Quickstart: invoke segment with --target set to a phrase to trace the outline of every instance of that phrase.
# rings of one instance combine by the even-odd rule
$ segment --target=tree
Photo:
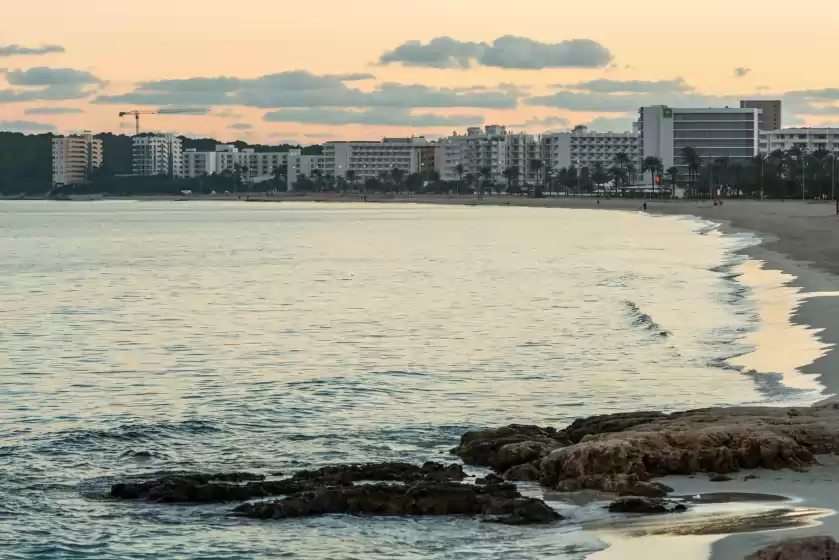
[[[398,192],[405,174],[403,170],[397,167],[393,167],[390,171],[390,175],[396,188],[397,192]]]
[[[465,167],[462,163],[458,163],[454,169],[455,172],[458,176],[458,186],[457,184],[458,189],[457,194],[459,195],[460,186],[461,186],[463,178],[465,171]]]
[[[539,175],[544,166],[544,162],[540,159],[531,159],[529,163],[530,170],[532,174],[536,176],[536,184],[534,190],[534,195],[537,199],[543,197],[541,184]]]
[[[483,198],[485,188],[487,183],[491,180],[492,174],[492,168],[488,166],[485,166],[480,169],[480,173],[483,179],[481,184],[480,193],[480,197]]]
[[[656,178],[660,177],[663,169],[663,163],[660,157],[652,156],[648,156],[643,159],[641,170],[643,172],[650,172],[652,190],[655,194],[656,186]]]
[[[350,169],[346,173],[346,179],[351,188],[354,187],[357,176],[357,174],[355,170]]]
[[[511,192],[511,188],[513,184],[518,178],[519,174],[519,170],[517,166],[512,166],[505,168],[502,174],[507,182],[507,191],[509,195]]]
[[[590,193],[592,189],[591,170],[587,165],[580,170],[580,174],[579,181],[582,187],[583,191]]]
[[[693,195],[695,188],[694,182],[701,167],[701,160],[695,148],[691,146],[684,146],[681,151],[681,157],[686,166],[687,166],[689,178],[689,189]]]
[[[322,181],[323,171],[319,169],[314,169],[311,171],[311,175],[317,188],[318,193],[323,190],[323,183]]]
[[[609,181],[609,176],[604,167],[603,163],[599,161],[594,163],[594,169],[591,177],[593,182],[598,188],[598,193],[604,184]]]
[[[579,180],[579,172],[576,166],[572,166],[568,169],[567,178],[567,187],[573,191],[575,195],[578,194]]]
[[[424,183],[423,179],[421,174],[417,173],[411,173],[407,178],[405,182],[406,189],[410,193],[414,193],[422,190]]]
[[[675,188],[679,172],[678,167],[672,166],[665,171],[669,178],[671,186],[671,197],[675,192]]]

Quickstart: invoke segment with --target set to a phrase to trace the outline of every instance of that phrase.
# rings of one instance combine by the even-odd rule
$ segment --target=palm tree
[[[568,168],[562,167],[558,173],[558,180],[559,184],[565,187],[565,195],[568,196],[569,172]]]
[[[648,156],[643,159],[641,170],[643,172],[650,172],[652,190],[655,194],[656,186],[656,180],[660,175],[663,169],[663,163],[660,157],[652,156]]]
[[[457,187],[457,194],[459,195],[460,184],[462,183],[464,173],[466,172],[465,167],[462,163],[459,163],[455,166],[454,170],[457,174],[459,178],[458,184]]]
[[[575,195],[578,194],[579,180],[579,170],[573,165],[568,169],[567,178],[568,186],[573,190]]]
[[[625,177],[625,173],[623,169],[618,165],[614,165],[608,170],[608,174],[612,181],[615,189],[616,191],[623,182]]]
[[[599,192],[601,189],[603,184],[607,182],[609,178],[607,173],[602,162],[597,160],[594,165],[594,169],[592,175],[592,180],[597,187]]]
[[[695,148],[691,146],[687,146],[681,149],[681,156],[688,169],[689,177],[689,183],[691,192],[694,192],[694,180],[698,173],[701,166],[701,160]]]
[[[397,167],[393,167],[390,171],[390,175],[396,188],[397,192],[401,186],[404,175],[404,171]]]
[[[353,185],[354,186],[356,180],[357,174],[355,170],[348,170],[346,173],[346,179],[352,189]]]
[[[628,176],[628,174],[624,172],[629,165],[630,165],[631,159],[626,152],[620,152],[615,155],[614,160],[622,172],[621,175],[621,182],[623,183]],[[616,187],[617,189],[617,182]]]
[[[492,176],[492,168],[488,166],[480,168],[480,175],[482,176],[483,180],[481,184],[480,193],[480,198],[483,198],[485,187],[490,180]]]
[[[679,171],[678,167],[674,166],[668,168],[665,172],[668,176],[670,181],[671,187],[671,197],[675,193],[675,189],[676,183],[678,177]]]
[[[511,191],[511,186],[514,181],[518,178],[519,172],[517,165],[505,168],[502,174],[507,182],[507,191],[509,195]]]
[[[536,184],[534,190],[534,195],[537,199],[542,197],[542,190],[539,175],[540,172],[544,166],[544,162],[540,159],[532,159],[529,161],[529,165],[531,173],[536,176]]]

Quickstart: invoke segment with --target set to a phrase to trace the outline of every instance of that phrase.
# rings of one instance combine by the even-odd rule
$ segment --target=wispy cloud
[[[15,44],[0,47],[0,57],[23,56],[36,56],[57,53],[65,53],[65,48],[59,45],[44,45],[37,47],[27,47]]]

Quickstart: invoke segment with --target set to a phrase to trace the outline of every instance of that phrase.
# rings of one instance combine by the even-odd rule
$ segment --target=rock
[[[313,483],[287,480],[283,481],[269,481],[259,480],[258,474],[253,476],[257,479],[243,483],[231,478],[225,479],[225,475],[174,474],[146,481],[117,483],[111,486],[111,497],[124,500],[145,500],[164,503],[193,502],[198,503],[240,501],[255,498],[290,494],[313,488]]]
[[[540,472],[538,467],[533,463],[525,463],[527,464],[517,465],[507,470],[503,475],[504,479],[512,481],[538,481],[540,477]]]
[[[562,492],[574,492],[582,490],[597,490],[622,496],[637,496],[655,498],[664,497],[673,489],[663,484],[640,480],[636,475],[613,475],[611,476],[583,476],[571,479],[565,479],[558,482],[555,486],[556,490]]]
[[[839,547],[832,537],[810,537],[786,540],[763,549],[746,557],[745,560],[839,560]]]
[[[656,411],[640,411],[642,412],[620,413],[594,416],[575,420],[572,424],[563,430],[572,443],[579,443],[585,436],[624,431],[637,425],[643,424],[666,417],[664,413]]]
[[[549,523],[561,519],[560,515],[541,500],[522,497],[512,484],[478,486],[447,482],[420,481],[409,485],[371,484],[348,487],[329,487],[301,493],[280,500],[246,503],[235,509],[236,513],[249,517],[265,519],[275,519],[337,514],[391,516],[438,515],[483,515],[489,521],[513,524]]]
[[[566,492],[572,488],[585,488],[610,492],[635,493],[654,477],[678,474],[685,475],[701,472],[724,474],[744,469],[764,468],[771,469],[789,468],[798,470],[815,462],[814,454],[835,453],[839,450],[839,402],[802,408],[742,407],[694,410],[666,415],[658,413],[640,413],[636,416],[614,415],[576,422],[565,430],[570,439],[576,439],[584,428],[619,430],[588,433],[577,443],[555,449],[540,461],[540,484]],[[649,421],[640,422],[646,416]]]
[[[363,480],[378,481],[393,481],[412,482],[421,480],[436,481],[456,481],[463,480],[467,476],[459,464],[452,464],[446,465],[435,462],[427,462],[421,466],[406,463],[390,462],[381,463],[334,465],[311,471],[306,470],[295,473],[291,479],[300,481],[305,480],[315,482],[323,485],[346,484]]]
[[[733,480],[730,476],[723,474],[713,474],[709,476],[708,480],[711,482],[725,482]]]
[[[481,485],[497,484],[504,483],[504,479],[501,477],[493,473],[489,473],[486,477],[476,479],[474,483]]]
[[[655,498],[647,498],[630,497],[619,499],[608,506],[609,511],[615,513],[656,514],[661,514],[686,511],[687,507],[683,504],[677,503]]]
[[[558,433],[554,428],[546,428],[530,425],[519,425],[515,424],[495,429],[468,432],[461,437],[460,444],[450,451],[459,457],[467,464],[490,467],[499,472],[503,472],[514,466],[542,458],[554,449],[570,443],[565,433]]]
[[[745,476],[744,476],[743,480],[746,481],[753,480],[758,478],[758,476],[753,474],[749,474]]]

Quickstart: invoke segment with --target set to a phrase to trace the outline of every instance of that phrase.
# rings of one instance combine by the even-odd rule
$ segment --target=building
[[[208,175],[212,175],[219,172],[217,152],[199,152],[194,149],[187,149],[183,154],[183,164],[185,177],[193,178]]]
[[[402,170],[406,174],[434,171],[435,146],[423,137],[409,137],[407,138],[385,138],[380,141],[329,142],[324,145],[325,173],[335,177],[347,177],[347,173],[352,171],[356,181],[362,182],[372,178],[377,178],[395,168]]]
[[[759,117],[759,131],[772,131],[782,129],[782,101],[778,100],[741,100],[740,105],[741,108],[751,108],[758,109],[762,112]]]
[[[329,177],[335,177],[332,171],[335,162],[325,155],[302,155],[298,149],[294,154],[288,156],[287,171],[287,191],[292,192],[300,177],[304,176],[316,180],[320,177],[324,178]]]
[[[808,152],[820,150],[826,150],[832,152],[839,152],[839,128],[789,128],[777,130],[761,132],[759,139],[759,150],[761,154],[767,155],[777,150],[782,150],[786,151],[795,148]]]
[[[674,165],[682,170],[687,167],[682,155],[683,148],[693,147],[701,160],[706,161],[727,158],[734,162],[744,162],[758,153],[758,126],[760,110],[755,108],[672,108],[664,106],[650,106],[639,109],[640,148],[642,158],[652,156],[661,158],[665,170]]]
[[[580,169],[587,167],[591,169],[599,162],[606,170],[615,165],[617,154],[625,153],[636,167],[640,168],[642,159],[641,155],[640,136],[637,132],[591,132],[584,126],[576,126],[572,132],[550,133],[542,136],[542,155],[545,161],[545,165],[554,170],[573,167]]]
[[[435,167],[443,181],[455,181],[461,179],[457,167],[462,164],[464,173],[483,176],[482,170],[488,170],[489,180],[494,183],[502,183],[504,179],[504,172],[508,165],[508,155],[507,144],[509,136],[504,126],[490,125],[482,129],[478,127],[470,127],[465,135],[455,134],[440,140],[436,149],[435,160]]]
[[[52,139],[52,181],[54,185],[60,185],[82,183],[89,180],[93,170],[102,166],[104,161],[103,144],[102,140],[95,139],[91,133],[85,132],[84,134],[65,137],[60,137]]]
[[[299,149],[285,152],[257,152],[253,149],[246,149],[240,150],[232,145],[217,145],[214,152],[201,152],[191,149],[183,153],[185,177],[195,177],[228,171],[233,172],[239,172],[245,180],[257,183],[272,179],[275,175],[277,169],[285,169],[290,156],[301,154]]]
[[[160,135],[142,135],[133,137],[133,174],[138,175],[148,176],[163,175],[171,177],[184,177],[184,163],[181,139],[173,134],[162,134]]]

